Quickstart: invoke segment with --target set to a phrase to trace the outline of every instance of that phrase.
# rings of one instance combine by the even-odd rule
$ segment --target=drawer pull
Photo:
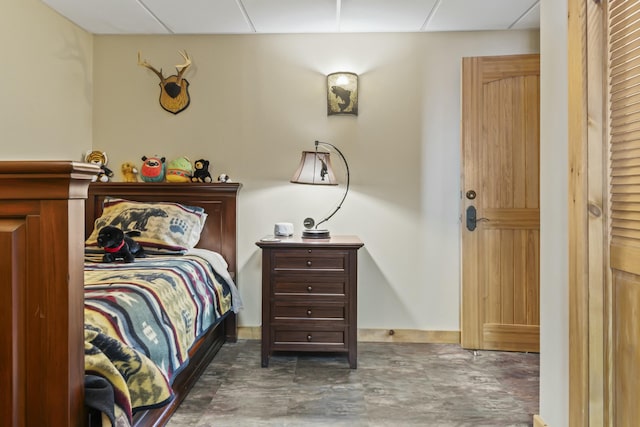
[[[308,342],[312,341],[312,336],[313,335],[309,334],[307,336],[307,341],[310,341]]]
[[[307,315],[310,316],[311,316],[312,312],[312,310],[310,309],[307,310]]]
[[[307,289],[308,292],[312,292],[313,289],[312,286],[308,286]]]
[[[307,266],[310,267],[312,266],[312,263],[309,259],[306,263]]]

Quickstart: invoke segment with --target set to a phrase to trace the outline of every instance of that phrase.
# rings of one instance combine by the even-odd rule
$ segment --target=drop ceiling
[[[94,34],[248,34],[317,33],[407,32],[502,30],[539,29],[540,0],[260,0],[41,0],[46,4],[79,26]]]

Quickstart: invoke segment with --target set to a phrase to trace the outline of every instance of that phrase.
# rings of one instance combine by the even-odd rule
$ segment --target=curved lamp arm
[[[350,173],[348,163],[345,157],[341,151],[334,145],[330,143],[315,140],[315,148],[317,152],[318,145],[323,145],[328,146],[335,150],[339,155],[344,163],[346,171],[346,187],[345,192],[340,202],[336,208],[326,217],[315,225],[316,230],[319,225],[327,221],[336,214],[341,207],[343,203],[346,198],[349,188],[350,182]]]

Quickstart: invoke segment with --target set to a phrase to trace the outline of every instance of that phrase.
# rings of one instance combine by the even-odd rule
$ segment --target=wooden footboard
[[[83,229],[85,200],[89,182],[99,171],[98,166],[81,163],[57,161],[0,162],[0,244],[2,248],[0,283],[3,289],[3,296],[0,300],[0,360],[3,364],[0,374],[0,419],[9,426],[84,426],[83,273]]]

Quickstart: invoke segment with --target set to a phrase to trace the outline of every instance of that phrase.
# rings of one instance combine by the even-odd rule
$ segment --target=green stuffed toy
[[[193,174],[193,167],[190,160],[186,157],[180,157],[171,161],[167,164],[166,177],[166,182],[190,182]]]

